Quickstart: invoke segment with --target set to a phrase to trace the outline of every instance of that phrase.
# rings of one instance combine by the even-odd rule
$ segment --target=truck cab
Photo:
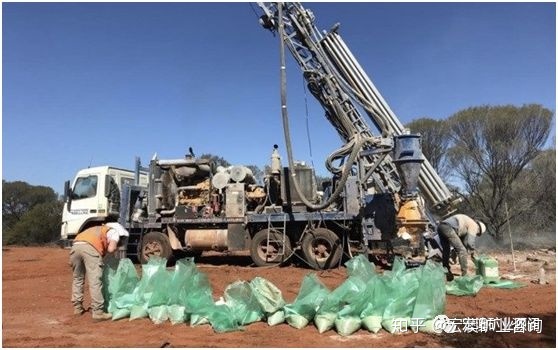
[[[72,182],[68,181],[65,183],[64,194],[64,206],[62,215],[61,238],[65,246],[68,246],[78,233],[89,227],[101,224],[111,217],[118,218],[120,209],[120,199],[122,195],[122,190],[124,185],[134,185],[135,181],[135,173],[132,171],[109,166],[99,166],[80,170],[76,175]],[[147,175],[143,173],[139,175],[139,185],[147,186]]]

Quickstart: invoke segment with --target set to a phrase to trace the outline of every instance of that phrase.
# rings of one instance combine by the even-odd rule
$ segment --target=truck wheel
[[[257,266],[268,266],[283,263],[292,253],[291,243],[289,237],[285,235],[283,245],[283,236],[280,232],[272,231],[269,234],[269,243],[268,240],[268,229],[264,229],[255,234],[251,241],[250,250],[250,254],[253,261]]]
[[[337,265],[341,259],[342,249],[340,242],[340,238],[333,232],[325,228],[317,228],[306,233],[302,241],[302,249],[307,262],[311,268],[318,270],[328,269]]]
[[[172,254],[172,249],[168,237],[164,234],[160,232],[151,232],[143,236],[141,243],[141,248],[139,254],[139,259],[142,264],[147,263],[148,259],[153,256],[157,256],[162,258],[169,259]]]

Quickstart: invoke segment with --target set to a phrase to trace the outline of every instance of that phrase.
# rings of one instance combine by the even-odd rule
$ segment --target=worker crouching
[[[464,214],[456,214],[445,219],[438,225],[437,230],[440,240],[442,251],[443,266],[448,269],[447,279],[452,281],[453,277],[449,264],[451,247],[453,246],[457,254],[461,270],[461,276],[467,275],[468,255],[468,251],[473,259],[474,259],[476,237],[482,235],[486,230],[486,225],[480,221],[475,220]]]
[[[87,274],[91,298],[91,307],[93,319],[98,321],[105,320],[112,318],[112,314],[104,312],[104,298],[102,292],[103,258],[107,255],[118,251],[119,246],[119,242],[125,242],[130,233],[120,224],[114,222],[104,224],[86,229],[77,235],[70,252],[70,264],[73,271],[72,294],[71,302],[73,303],[75,315],[81,315],[85,312],[83,302],[85,275]]]

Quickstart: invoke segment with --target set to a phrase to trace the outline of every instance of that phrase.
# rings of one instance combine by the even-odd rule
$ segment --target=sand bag
[[[190,324],[193,326],[209,323],[209,314],[214,304],[212,294],[212,290],[207,277],[205,274],[196,270],[193,274],[190,280],[191,282],[186,289],[186,294],[180,304],[185,306],[185,311],[190,317]]]
[[[346,316],[338,316],[335,320],[335,327],[338,334],[342,336],[348,336],[352,334],[360,329],[362,324],[362,320],[357,316],[348,315]]]
[[[147,264],[142,265],[142,277],[138,284],[134,290],[135,300],[135,305],[143,305],[147,309],[153,306],[167,305],[168,297],[168,292],[167,287],[170,279],[170,275],[166,269],[166,259],[157,257],[151,257]]]
[[[338,333],[343,336],[348,336],[355,332],[361,328],[362,322],[360,315],[368,303],[366,291],[367,285],[359,276],[354,278],[350,279],[353,283],[349,291],[344,296],[343,301],[344,305],[337,314],[337,318],[335,320],[335,327]]]
[[[175,265],[174,270],[171,274],[169,283],[167,287],[168,291],[168,298],[167,305],[181,305],[186,298],[188,286],[192,283],[191,280],[197,271],[197,269],[193,261],[193,258],[184,258],[177,261]]]
[[[382,315],[386,305],[380,305],[375,301],[374,296],[376,292],[376,288],[380,282],[380,281],[384,277],[379,275],[373,277],[367,282],[365,291],[364,296],[366,302],[360,315],[362,322],[362,326],[368,330],[372,332],[376,333],[382,328],[381,323],[382,319]]]
[[[132,294],[133,294],[134,303],[130,308],[130,320],[132,320],[149,316],[149,309],[154,306],[166,305],[168,298],[168,294],[166,287],[168,283],[170,276],[166,269],[166,259],[155,257],[151,257],[147,264],[142,264],[142,276]]]
[[[340,311],[344,309],[343,317],[354,316],[360,319],[359,316],[363,308],[366,301],[366,296],[364,292],[366,289],[366,284],[363,279],[363,275],[353,275],[346,280],[326,297],[319,307],[315,317],[314,322],[320,333],[327,331],[333,327]],[[342,319],[338,322],[342,323]]]
[[[265,315],[268,325],[273,326],[285,322],[285,313],[283,309],[286,303],[283,298],[281,290],[268,280],[260,277],[255,277],[250,283],[253,293]]]
[[[185,311],[185,306],[175,304],[167,306],[168,317],[172,325],[183,323],[184,323],[188,320],[188,316]]]
[[[413,312],[419,285],[419,277],[421,273],[422,267],[405,270],[392,276],[389,286],[391,291],[390,301],[386,306],[382,318],[382,326],[391,333],[397,332],[399,330],[394,326],[398,324],[410,324],[410,319]]]
[[[368,281],[369,279],[377,274],[375,270],[375,265],[371,262],[368,259],[365,254],[360,254],[347,261],[345,265],[347,269],[347,273],[349,277],[356,277],[360,278],[365,281]]]
[[[134,305],[130,308],[130,312],[129,319],[131,322],[132,320],[144,318],[149,316],[148,310],[146,306],[144,305]]]
[[[105,305],[107,305],[107,311],[113,314],[113,320],[127,317],[131,314],[129,309],[134,305],[134,299],[133,292],[138,283],[139,279],[134,266],[130,259],[115,260],[106,264],[103,270],[103,295],[105,299]]]
[[[419,278],[419,287],[418,287],[416,300],[413,311],[412,318],[421,318],[426,320],[430,320],[437,316],[445,313],[446,296],[445,293],[445,271],[443,266],[439,263],[428,260],[425,265],[421,268]]]
[[[484,282],[482,276],[477,275],[475,276],[462,276],[456,277],[450,282],[446,283],[446,293],[449,294],[459,296],[467,296],[476,295],[482,287]]]
[[[241,326],[235,317],[234,312],[227,304],[220,304],[216,303],[211,307],[209,307],[207,311],[208,319],[215,332],[220,333],[228,332],[232,331],[241,330]]]
[[[125,318],[129,317],[131,313],[130,308],[125,308],[123,309],[116,309],[111,312],[113,321],[116,320]]]
[[[157,324],[161,324],[168,320],[169,319],[168,312],[168,307],[165,305],[162,305],[158,306],[154,306],[149,308],[148,310],[149,318],[151,319],[153,323]]]
[[[516,281],[500,279],[499,281],[495,282],[488,282],[484,281],[484,286],[487,287],[495,288],[510,289],[514,289],[521,288],[526,286],[526,284]]]
[[[285,311],[282,309],[274,313],[267,316],[267,321],[268,325],[273,326],[280,324],[285,322]]]
[[[281,290],[269,281],[263,278],[259,277],[255,277],[250,283],[251,288],[254,296],[259,304],[263,312],[267,314],[272,314],[283,308],[285,306],[285,302],[283,298]]]
[[[295,328],[300,329],[306,326],[309,322],[313,320],[317,310],[325,298],[329,294],[329,290],[318,279],[315,273],[310,273],[304,277],[298,294],[294,302],[285,306],[285,318],[288,324]]]
[[[249,283],[245,281],[238,281],[228,285],[224,292],[224,298],[227,305],[231,310],[233,316],[240,325],[246,325],[255,322],[260,321],[264,315],[259,303],[252,290]]]
[[[406,271],[405,261],[400,257],[396,257],[393,263],[391,271],[386,271],[381,275],[374,276],[368,281],[365,293],[368,301],[364,306],[360,316],[364,327],[371,332],[377,333],[382,327],[382,323],[384,320],[384,314],[387,307],[400,297],[399,294],[400,283],[397,279]],[[388,316],[394,311],[390,310]],[[391,309],[396,308],[394,304]]]

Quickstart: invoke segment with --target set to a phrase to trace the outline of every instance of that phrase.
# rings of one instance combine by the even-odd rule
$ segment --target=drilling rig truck
[[[421,153],[420,136],[406,130],[375,87],[339,34],[339,25],[321,33],[316,26],[314,14],[299,3],[257,3],[262,11],[259,23],[279,37],[281,63],[281,101],[287,162],[283,165],[277,146],[272,149],[271,161],[262,183],[258,183],[249,168],[240,164],[226,168],[217,166],[208,159],[196,158],[192,152],[180,159],[152,159],[145,169],[137,159],[134,171],[105,167],[80,170],[72,183],[66,182],[61,237],[69,243],[82,230],[109,220],[117,220],[129,229],[128,254],[136,254],[142,263],[154,255],[167,258],[182,253],[197,255],[204,251],[249,251],[255,265],[263,266],[283,263],[293,255],[300,256],[311,268],[324,269],[339,265],[344,251],[350,256],[356,252],[368,253],[378,246],[400,252],[409,258],[423,255],[424,239],[433,230],[436,220],[452,213],[457,201],[434,169]],[[293,159],[289,132],[284,73],[285,47],[289,50],[301,69],[309,90],[322,106],[327,119],[336,130],[345,144],[326,159],[326,167],[331,173],[331,180],[317,185],[313,168]]]

